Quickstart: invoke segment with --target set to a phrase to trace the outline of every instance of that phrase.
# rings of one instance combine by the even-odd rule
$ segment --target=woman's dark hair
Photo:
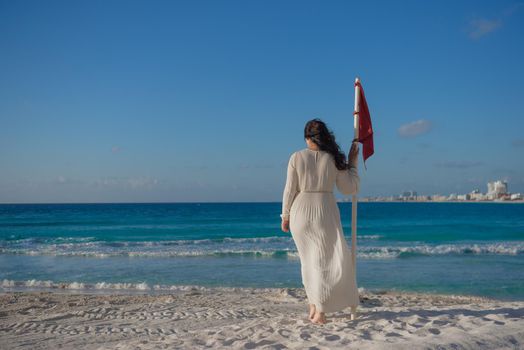
[[[304,129],[304,138],[310,138],[310,140],[318,146],[320,150],[325,151],[331,154],[334,158],[336,167],[340,170],[344,170],[348,168],[345,154],[341,150],[339,146],[336,142],[334,134],[329,130],[324,122],[317,118],[307,122]]]

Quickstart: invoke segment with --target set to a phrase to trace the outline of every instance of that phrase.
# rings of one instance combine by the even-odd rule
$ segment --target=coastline
[[[497,203],[508,204],[524,204],[524,200],[501,201],[482,201],[472,200],[450,201],[427,201],[405,200],[407,201],[399,200],[365,200],[359,199],[358,202],[361,203],[494,203],[499,204]],[[338,201],[344,203],[348,203],[351,201],[347,200],[348,201]]]
[[[188,288],[165,294],[98,294],[75,291],[48,291],[0,292],[0,343],[3,349],[45,349],[66,348],[98,349],[203,348],[305,348],[314,346],[321,349],[357,348],[362,349],[399,349],[404,348],[475,349],[518,348],[524,346],[524,301],[503,301],[482,297],[387,291],[361,291],[358,320],[350,321],[348,309],[328,315],[329,322],[325,325],[313,325],[307,318],[307,302],[302,288]]]

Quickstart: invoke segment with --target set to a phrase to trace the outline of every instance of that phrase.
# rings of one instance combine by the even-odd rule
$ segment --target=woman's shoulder
[[[321,150],[313,150],[309,148],[305,147],[307,148],[304,148],[293,153],[302,154],[316,154],[314,153],[323,154],[329,154],[329,152]]]
[[[298,150],[297,150],[291,153],[289,157],[289,161],[293,164],[294,164],[298,161],[305,159],[308,152],[308,149],[306,148]]]
[[[320,150],[313,150],[308,148],[305,148],[298,150],[291,153],[290,157],[295,157],[298,155],[313,155],[317,154],[323,156],[332,156],[328,151]]]
[[[314,154],[316,152],[323,153],[325,152],[319,151],[315,151],[311,150],[308,148],[303,148],[292,153],[291,156],[292,158],[296,158],[307,159],[307,156]]]
[[[308,150],[308,148],[304,148],[304,149],[297,150],[291,153],[290,157],[295,157],[299,155],[306,154],[307,154]]]
[[[331,158],[332,158],[331,154],[329,152],[320,150],[312,150],[308,148],[303,148],[292,153],[290,157],[290,159],[295,160],[295,161],[300,159],[301,160],[306,162],[309,161],[315,161],[319,159],[319,157],[322,158],[326,157]]]

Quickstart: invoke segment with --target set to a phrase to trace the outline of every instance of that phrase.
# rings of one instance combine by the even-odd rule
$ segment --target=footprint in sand
[[[305,332],[304,332],[300,334],[300,338],[304,340],[308,340],[312,337],[311,336],[309,333]]]
[[[449,321],[441,320],[433,320],[432,323],[437,326],[442,326],[446,325],[450,323]]]
[[[429,332],[435,335],[437,335],[441,333],[440,330],[439,330],[435,328],[429,328],[428,331]]]
[[[328,334],[330,335],[327,335],[324,339],[328,341],[336,341],[341,339],[340,336],[332,334]]]
[[[273,344],[275,342],[273,341],[265,340],[261,340],[261,341],[256,343],[254,342],[249,342],[245,344],[244,343],[244,348],[249,349],[253,349],[267,345]]]
[[[279,335],[285,338],[289,338],[291,334],[291,333],[292,332],[287,329],[280,329],[277,331]]]
[[[386,337],[402,337],[404,336],[400,334],[395,332],[390,332],[386,334]]]

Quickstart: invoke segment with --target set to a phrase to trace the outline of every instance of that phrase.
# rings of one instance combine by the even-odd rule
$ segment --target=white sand
[[[102,295],[59,292],[10,292],[0,294],[0,349],[141,349],[246,348],[284,349],[289,348],[335,349],[339,348],[378,349],[524,349],[524,302],[505,302],[479,298],[400,293],[361,293],[361,306],[358,320],[350,321],[348,310],[330,315],[328,324],[322,326],[311,324],[307,318],[307,307],[303,289],[228,289],[221,288],[188,291],[167,295]]]

